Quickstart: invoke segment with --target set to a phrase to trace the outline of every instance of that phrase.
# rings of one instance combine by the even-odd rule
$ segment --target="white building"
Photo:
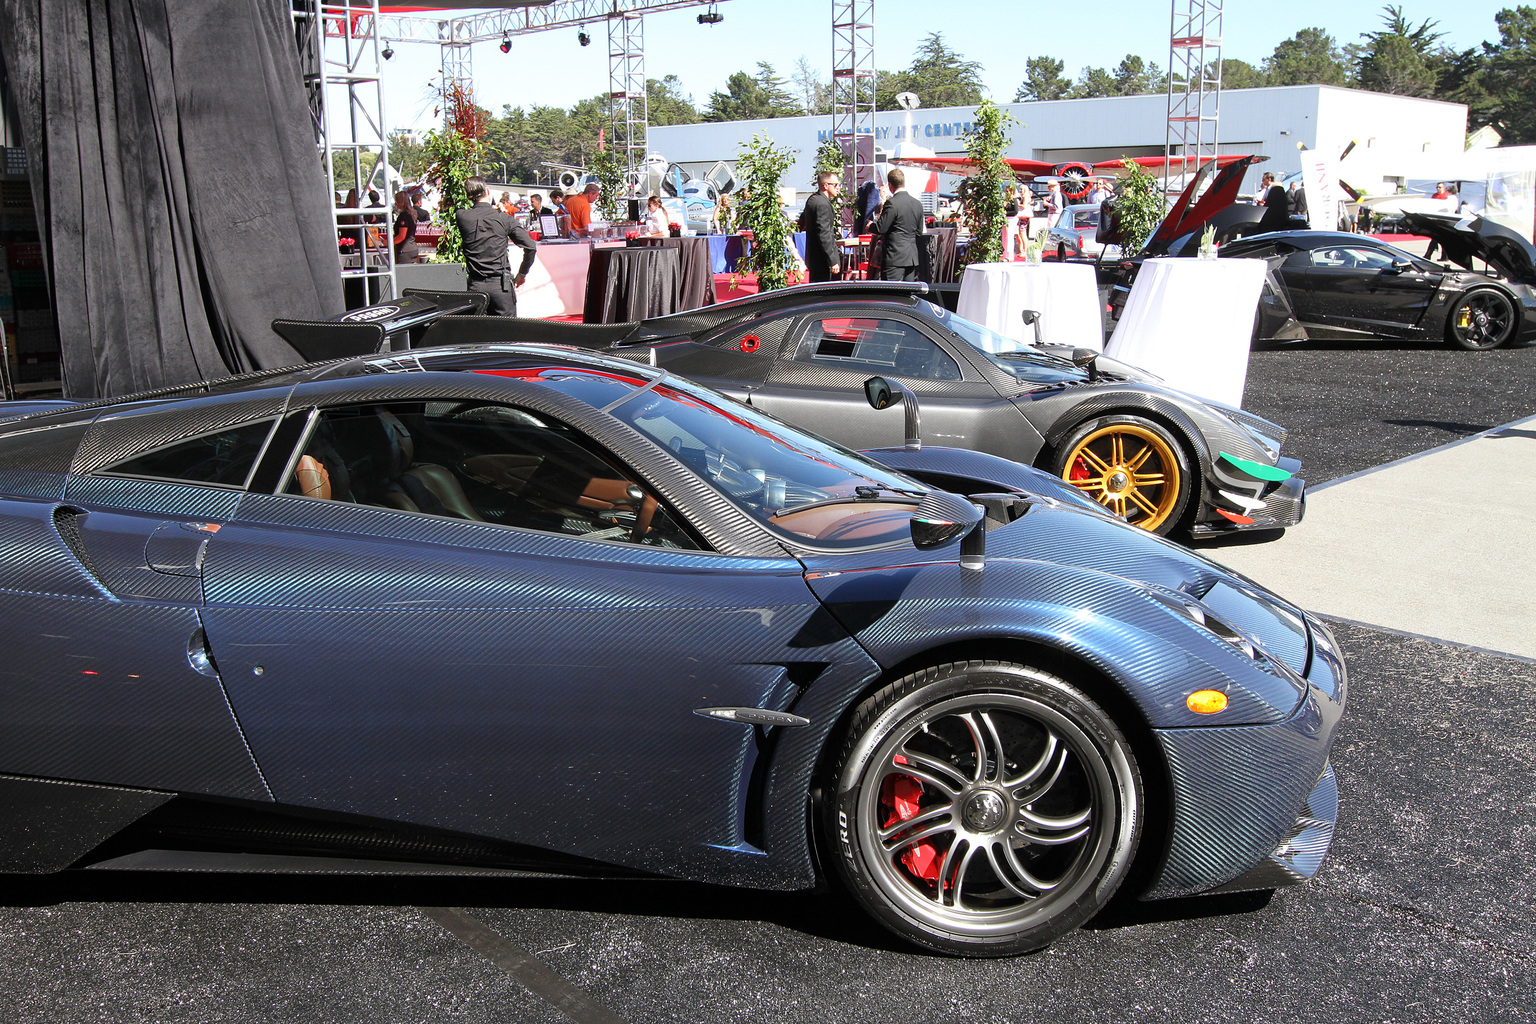
[[[1467,124],[1466,105],[1335,87],[1312,85],[1223,91],[1218,134],[1222,153],[1262,153],[1271,160],[1250,171],[1245,190],[1256,189],[1260,173],[1268,169],[1280,176],[1299,170],[1298,143],[1337,156],[1353,141],[1357,144],[1338,172],[1357,191],[1384,192],[1407,178],[1453,177],[1463,151]],[[1003,108],[1017,120],[1006,155],[1052,162],[1112,160],[1122,156],[1162,155],[1166,128],[1166,95],[1138,96],[1005,104]],[[816,150],[831,133],[830,115],[657,127],[648,130],[651,151],[697,172],[719,159],[735,162],[738,150],[759,131],[797,153],[785,180],[803,191],[810,190]],[[972,106],[879,112],[875,116],[876,145],[888,152],[906,138],[941,155],[962,155]]]

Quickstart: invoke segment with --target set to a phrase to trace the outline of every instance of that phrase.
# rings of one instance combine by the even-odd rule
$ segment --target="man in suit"
[[[831,200],[839,190],[841,176],[831,172],[822,172],[817,175],[818,189],[807,201],[801,217],[800,226],[806,233],[806,262],[810,282],[828,282],[838,277],[841,269],[838,243],[837,216]]]
[[[1289,201],[1284,187],[1275,182],[1272,175],[1266,173],[1265,178],[1268,182],[1267,189],[1263,200],[1264,212],[1258,224],[1254,230],[1255,234],[1289,229],[1290,213]]]
[[[924,233],[924,214],[920,202],[907,192],[902,191],[905,181],[904,172],[899,168],[892,168],[887,177],[891,193],[873,230],[883,236],[884,242],[881,276],[884,281],[918,281],[919,247],[918,237]]]

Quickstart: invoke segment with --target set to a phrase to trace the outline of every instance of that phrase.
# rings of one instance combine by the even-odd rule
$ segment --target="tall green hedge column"
[[[1006,192],[1015,179],[1002,156],[1012,137],[1004,131],[1007,126],[1019,122],[988,99],[983,101],[974,114],[972,131],[967,138],[966,146],[968,158],[975,169],[961,184],[960,193],[973,234],[965,252],[965,263],[971,264],[1001,261],[1003,257],[1002,238],[1005,218]]]
[[[753,232],[752,251],[738,262],[738,271],[756,273],[759,292],[786,288],[794,258],[790,247],[792,226],[784,213],[780,193],[782,179],[793,160],[791,150],[775,145],[771,139],[759,133],[738,153],[737,176],[742,181],[736,213],[739,227]]]

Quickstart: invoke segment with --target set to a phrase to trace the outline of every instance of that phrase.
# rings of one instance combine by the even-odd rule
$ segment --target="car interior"
[[[956,361],[933,341],[911,325],[894,319],[841,317],[812,320],[807,327],[799,350],[801,354],[799,361],[832,364],[862,372],[889,374],[927,380],[962,380],[962,374]]]
[[[421,402],[332,408],[323,412],[286,487],[285,493],[598,539],[619,540],[670,547],[697,548],[701,546],[633,474],[615,465],[571,429],[513,407],[475,402]]]

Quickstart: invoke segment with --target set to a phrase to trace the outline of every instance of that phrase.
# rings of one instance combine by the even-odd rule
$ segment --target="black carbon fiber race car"
[[[904,467],[900,441],[980,451],[1042,469],[1062,478],[1133,524],[1164,535],[1177,531],[1197,535],[1283,528],[1299,522],[1305,507],[1299,461],[1279,456],[1286,430],[1260,417],[1172,390],[1144,372],[1086,351],[1076,360],[1009,340],[942,308],[923,284],[858,283],[804,286],[638,323],[591,326],[480,317],[443,317],[426,332],[424,345],[498,341],[547,341],[597,348],[660,365],[850,448],[864,450],[897,469]],[[903,433],[897,417],[870,413],[864,385],[874,375],[892,379],[921,403],[922,437]],[[967,494],[984,488],[959,478],[953,484]]]

